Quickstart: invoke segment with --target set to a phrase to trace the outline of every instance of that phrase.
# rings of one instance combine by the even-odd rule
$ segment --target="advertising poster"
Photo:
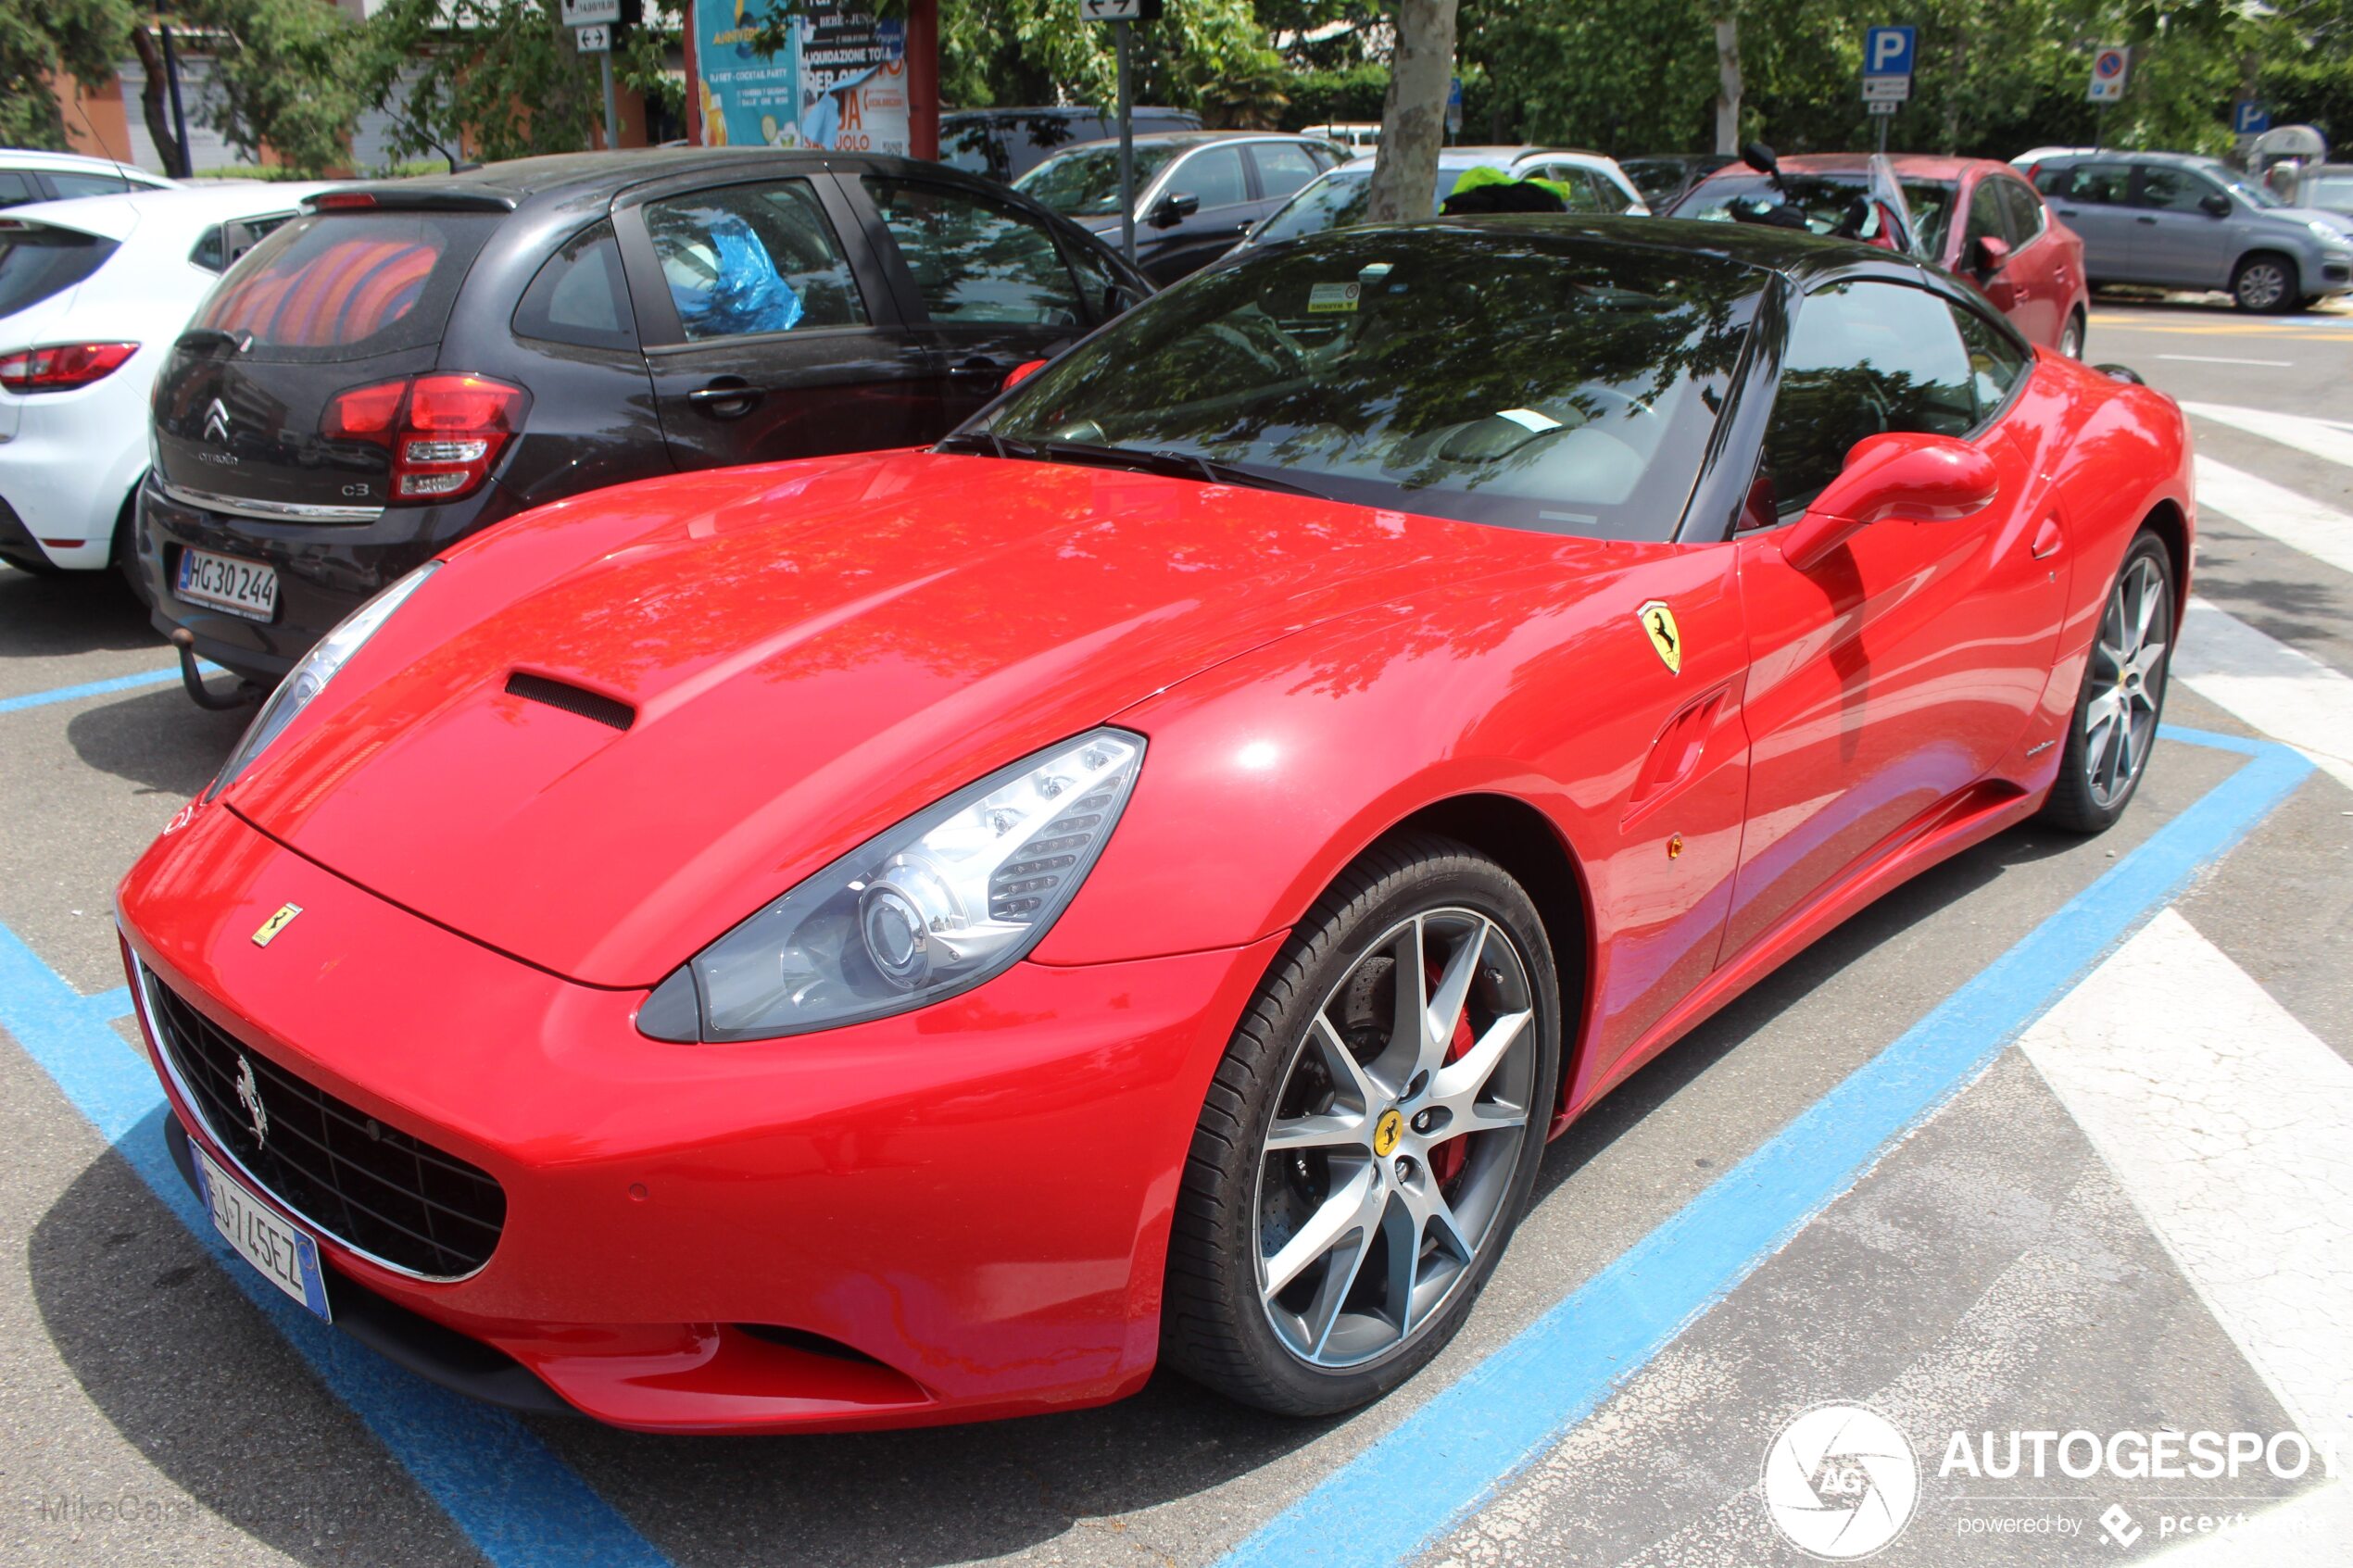
[[[797,9],[785,47],[764,59],[750,45],[767,12],[758,0],[696,0],[698,83],[706,144],[795,147],[906,154],[910,148],[909,103],[906,88],[903,25],[830,0],[806,0]]]

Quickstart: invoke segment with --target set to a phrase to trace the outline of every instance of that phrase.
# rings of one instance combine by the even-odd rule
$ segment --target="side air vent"
[[[634,723],[635,710],[629,705],[566,683],[520,671],[510,672],[504,688],[509,695],[549,706],[624,732]]]

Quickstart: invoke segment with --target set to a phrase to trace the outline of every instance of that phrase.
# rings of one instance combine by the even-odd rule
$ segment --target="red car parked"
[[[1963,279],[1988,297],[2031,342],[2079,359],[2082,354],[2088,308],[2087,278],[2081,238],[2049,212],[2038,192],[2009,165],[1991,160],[1910,154],[1888,155],[1918,230],[1916,254]],[[1777,159],[1777,174],[1744,162],[1725,166],[1692,188],[1674,207],[1669,216],[1695,219],[1729,219],[1734,203],[1758,201],[1796,208],[1815,233],[1834,233],[1869,179],[1868,154],[1795,155]]]
[[[182,1165],[239,1248],[291,1296],[424,1374],[477,1393],[651,1430],[847,1428],[1001,1416],[1104,1401],[1139,1389],[1159,1361],[1268,1410],[1327,1413],[1381,1395],[1458,1329],[1528,1203],[1546,1138],[1800,947],[1903,879],[2028,817],[2095,832],[2122,813],[2150,758],[2191,552],[2190,453],[2168,398],[2035,348],[1951,277],[1890,251],[1749,226],[1516,216],[1339,231],[1254,254],[1147,302],[1036,372],[937,447],[664,477],[560,502],[457,544],[328,635],[120,887],[124,952]]]

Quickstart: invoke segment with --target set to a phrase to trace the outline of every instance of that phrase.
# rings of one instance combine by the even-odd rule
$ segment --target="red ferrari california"
[[[2181,413],[2159,394],[2030,346],[1970,288],[1887,251],[1783,231],[1657,220],[1504,218],[1337,231],[1196,277],[1070,349],[937,447],[663,478],[562,502],[468,540],[373,600],[307,658],[120,888],[125,954],[183,1170],[235,1247],[292,1298],[428,1376],[488,1398],[656,1431],[837,1429],[1012,1415],[1116,1399],[1164,1364],[1269,1411],[1332,1412],[1392,1388],[1455,1334],[1512,1237],[1549,1136],[1793,951],[1907,875],[2029,817],[2096,832],[2125,809],[2150,756],[2191,549],[2189,453]],[[975,253],[958,285],[979,311],[1031,308],[1018,278]]]

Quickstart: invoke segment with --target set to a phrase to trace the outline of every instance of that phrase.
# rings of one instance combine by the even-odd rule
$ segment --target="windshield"
[[[1856,198],[1869,190],[1869,172],[1857,170],[1832,174],[1782,174],[1780,189],[1764,173],[1717,176],[1695,187],[1672,211],[1675,218],[1730,221],[1733,202],[1760,202],[1797,209],[1810,232],[1827,235],[1841,232]],[[1931,260],[1942,255],[1955,194],[1955,185],[1947,181],[1904,180],[1899,182],[1918,234],[1918,254]],[[1862,232],[1849,237],[1870,239],[1878,231],[1874,213]]]
[[[1756,273],[1721,258],[1538,232],[1515,225],[1349,230],[1252,257],[1148,301],[1024,383],[979,429],[1013,443],[1071,442],[1209,459],[1340,499],[1546,533],[1658,540],[1673,534],[1744,338]]]
[[[1075,218],[1118,214],[1119,173],[1118,149],[1114,143],[1078,147],[1048,159],[1016,181],[1013,187],[1063,216]],[[1156,143],[1134,147],[1135,190],[1139,198],[1156,174],[1185,149],[1180,144]]]
[[[1364,223],[1368,204],[1371,170],[1367,169],[1336,169],[1303,189],[1252,235],[1249,244],[1264,245]],[[1431,201],[1431,216],[1438,216],[1445,194],[1469,168],[1441,166]]]

